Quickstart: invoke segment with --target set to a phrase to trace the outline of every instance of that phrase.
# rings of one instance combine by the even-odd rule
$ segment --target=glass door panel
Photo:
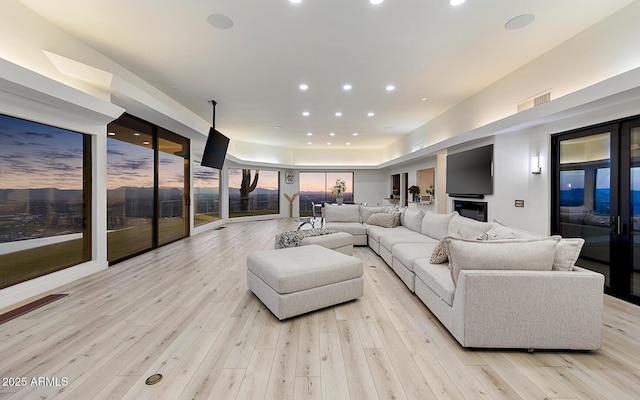
[[[631,249],[631,272],[630,293],[636,296],[640,296],[640,127],[635,127],[630,130],[630,186],[629,190],[630,200],[630,217],[629,226]]]
[[[160,129],[158,141],[158,245],[162,245],[187,236],[188,224],[186,201],[186,176],[188,176],[188,156],[185,160],[185,155],[189,153],[186,141],[178,142],[179,138],[172,139],[173,134]]]
[[[133,127],[126,127],[112,122],[109,126],[109,135],[107,141],[107,257],[110,262],[116,261],[152,248],[153,244],[154,191],[154,153],[151,127],[142,125]]]
[[[577,265],[605,274],[606,286],[610,286],[611,278],[611,262],[610,258],[611,246],[610,231],[611,211],[611,172],[610,168],[611,160],[611,132],[604,132],[560,141],[560,191],[559,195],[560,209],[560,221],[559,232],[564,237],[580,237],[586,239]]]

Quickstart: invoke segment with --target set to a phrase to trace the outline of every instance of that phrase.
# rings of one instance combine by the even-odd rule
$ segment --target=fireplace
[[[454,200],[454,211],[456,211],[462,216],[474,219],[479,221],[486,222],[488,218],[487,209],[487,202],[466,201],[458,200]]]

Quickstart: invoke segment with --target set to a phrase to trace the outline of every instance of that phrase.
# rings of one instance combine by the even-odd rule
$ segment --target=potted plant
[[[418,197],[420,194],[420,190],[419,186],[414,185],[410,187],[409,186],[408,190],[411,195],[412,193],[413,201],[416,202],[418,201]]]
[[[335,184],[332,189],[332,196],[336,198],[336,203],[340,205],[344,202],[343,201],[344,194],[346,190],[346,184],[344,180],[342,179],[337,179]]]
[[[425,204],[430,204],[432,203],[435,192],[433,185],[430,185],[428,189],[425,190],[425,196],[426,194],[424,201]]]

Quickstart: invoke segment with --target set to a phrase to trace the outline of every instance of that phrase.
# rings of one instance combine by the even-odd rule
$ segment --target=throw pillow
[[[511,229],[504,226],[497,225],[487,231],[482,233],[475,238],[478,240],[497,240],[512,239],[516,239],[515,233]]]
[[[504,240],[482,241],[453,238],[447,238],[449,254],[449,264],[453,281],[457,284],[459,274],[461,270],[524,270],[551,271],[554,260],[557,240],[552,238],[529,240]]]
[[[448,261],[448,250],[447,246],[446,237],[437,243],[430,258],[430,264],[440,264],[444,263]]]
[[[374,207],[360,206],[360,210],[361,221],[359,221],[366,224],[370,216],[376,213],[380,213],[384,211],[383,207]]]
[[[374,225],[383,227],[388,228],[394,228],[395,218],[394,214],[386,213],[373,213],[369,218],[366,223],[370,225]]]
[[[438,242],[434,248],[430,260],[430,264],[441,264],[447,262],[449,258],[448,244],[447,239],[449,237],[445,237]],[[456,234],[449,236],[456,238],[462,238],[459,232],[454,233]]]
[[[393,214],[395,218],[394,223],[394,227],[400,225],[401,223],[401,218],[402,212],[397,206],[385,206],[383,210],[384,214],[385,213]]]
[[[492,224],[493,229],[500,227],[510,229],[514,234],[517,239],[539,239],[548,238],[548,236],[526,231],[519,229],[511,227],[499,221],[494,219]]]
[[[581,238],[563,238],[557,243],[553,265],[553,270],[564,271],[570,271],[575,264],[579,256],[585,240]]]

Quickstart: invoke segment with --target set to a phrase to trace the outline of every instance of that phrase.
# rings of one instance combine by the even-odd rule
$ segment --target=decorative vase
[[[342,205],[343,203],[343,198],[341,197],[336,197],[336,202],[338,205]]]

